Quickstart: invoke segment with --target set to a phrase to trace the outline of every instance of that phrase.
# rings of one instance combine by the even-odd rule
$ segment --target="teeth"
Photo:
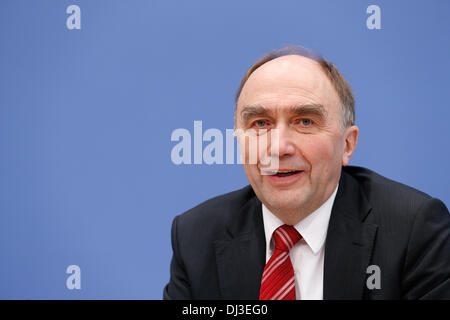
[[[296,173],[300,171],[284,171],[282,172],[277,172],[276,175],[282,177],[291,175]]]
[[[293,174],[299,172],[299,170],[294,170],[290,171],[266,171],[266,174],[269,175],[284,175]]]

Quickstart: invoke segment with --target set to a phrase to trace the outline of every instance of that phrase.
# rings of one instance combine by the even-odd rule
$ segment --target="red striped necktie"
[[[294,270],[289,255],[290,250],[302,237],[293,226],[286,225],[282,225],[274,231],[273,236],[275,244],[275,249],[264,269],[261,283],[260,294],[260,300],[296,300]]]

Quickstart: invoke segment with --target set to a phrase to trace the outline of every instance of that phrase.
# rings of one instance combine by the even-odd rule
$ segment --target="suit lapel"
[[[364,290],[366,278],[366,269],[370,262],[377,229],[376,225],[364,222],[365,219],[372,209],[365,196],[360,189],[358,182],[352,177],[343,171],[330,219],[325,247],[324,270],[324,299],[362,299]]]
[[[228,234],[222,239],[215,241],[215,247],[220,290],[222,299],[258,299],[261,279],[265,263],[265,240],[261,204],[255,195],[231,220],[231,224],[228,228]]]

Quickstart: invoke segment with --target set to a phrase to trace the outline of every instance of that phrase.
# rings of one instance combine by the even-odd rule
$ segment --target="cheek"
[[[248,179],[250,183],[259,183],[261,179],[261,177],[258,166],[253,164],[244,164],[244,170]]]
[[[238,137],[238,144],[241,157],[241,162],[245,164],[255,165],[258,164],[262,165],[264,167],[268,167],[267,163],[271,160],[267,158],[271,155],[270,149],[271,143],[271,139],[270,135],[263,135],[259,136],[249,135],[242,135]]]
[[[248,136],[244,134],[240,134],[237,138],[241,159],[240,159],[243,164],[256,164],[258,160],[257,145],[258,147],[257,137],[253,136]],[[247,172],[247,167],[246,170]]]
[[[304,139],[303,138],[302,145],[300,148],[303,156],[311,166],[311,172],[322,175],[328,173],[331,167],[335,164],[337,156],[337,150],[332,140],[327,137],[317,136],[311,136],[310,138]]]

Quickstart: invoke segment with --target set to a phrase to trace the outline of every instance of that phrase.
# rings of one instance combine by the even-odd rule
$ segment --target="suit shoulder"
[[[390,209],[390,211],[397,209],[404,212],[414,212],[432,198],[431,196],[423,192],[412,187],[390,179],[383,176],[371,170],[362,167],[352,166],[344,167],[344,172],[352,176],[357,181],[371,205],[375,207],[381,207],[384,209]]]

